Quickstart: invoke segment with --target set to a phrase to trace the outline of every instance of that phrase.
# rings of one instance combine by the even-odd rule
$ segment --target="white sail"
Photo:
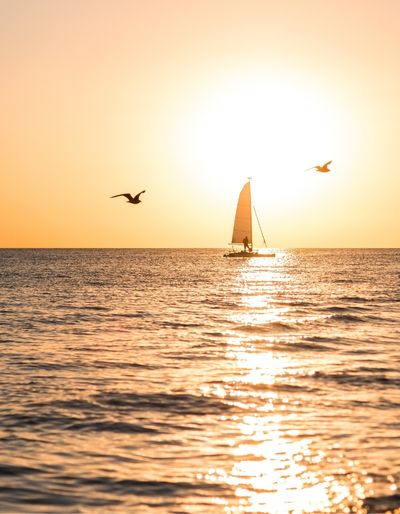
[[[250,245],[252,244],[252,220],[251,199],[250,182],[247,182],[242,189],[240,193],[237,205],[232,238],[232,244],[243,244],[243,240],[246,236]]]

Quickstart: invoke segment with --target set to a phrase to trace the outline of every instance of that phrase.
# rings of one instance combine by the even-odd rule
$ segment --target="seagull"
[[[127,198],[128,202],[128,203],[137,204],[141,202],[141,201],[139,198],[142,193],[145,193],[145,190],[143,190],[134,197],[129,193],[127,193],[115,195],[109,198],[114,198],[116,197],[123,196]]]
[[[328,166],[333,162],[331,161],[329,161],[327,162],[321,166],[318,165],[307,169],[305,171],[311,170],[314,169],[318,172],[327,172],[331,171]]]

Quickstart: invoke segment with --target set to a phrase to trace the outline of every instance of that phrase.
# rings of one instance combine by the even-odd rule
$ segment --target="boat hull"
[[[275,253],[270,253],[266,254],[254,252],[246,252],[242,251],[240,252],[232,252],[225,254],[224,253],[224,257],[235,258],[246,258],[261,257],[259,258],[275,257]]]

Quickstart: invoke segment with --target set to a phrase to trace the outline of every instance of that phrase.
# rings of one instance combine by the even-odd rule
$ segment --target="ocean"
[[[0,513],[35,513],[236,514],[369,513],[400,512],[400,249],[276,250],[276,258],[223,259],[223,250],[177,249],[0,249]]]

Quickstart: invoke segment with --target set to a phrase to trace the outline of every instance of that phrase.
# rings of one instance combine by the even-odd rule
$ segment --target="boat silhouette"
[[[250,178],[243,187],[239,195],[236,211],[231,244],[233,249],[224,255],[224,257],[237,257],[241,258],[262,257],[274,257],[276,253],[263,253],[253,248],[252,211],[251,193]],[[257,220],[260,231],[262,235],[265,247],[268,247],[255,209],[253,206],[255,216]],[[237,245],[243,245],[243,249],[239,251]]]

